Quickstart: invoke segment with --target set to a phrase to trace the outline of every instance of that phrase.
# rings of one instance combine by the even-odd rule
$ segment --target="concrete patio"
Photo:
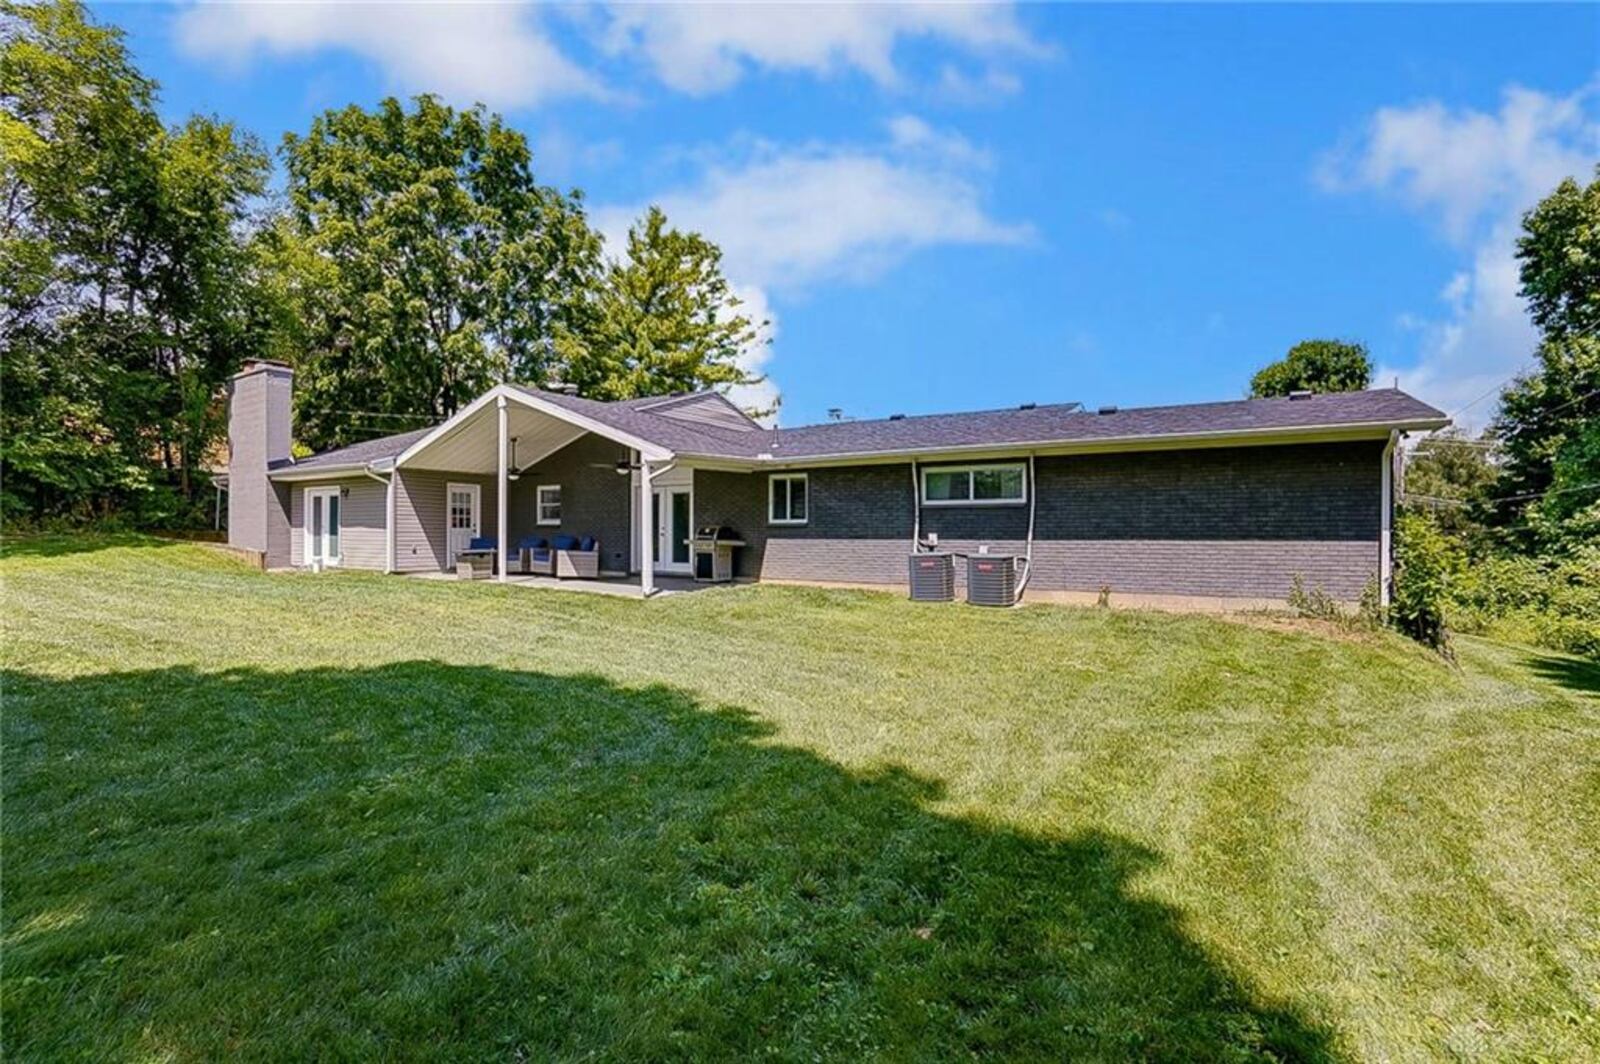
[[[644,597],[639,578],[636,574],[625,577],[619,576],[590,579],[573,578],[563,579],[545,575],[510,573],[503,582],[508,585],[570,591],[635,599]],[[655,597],[696,592],[735,585],[698,582],[689,577],[657,574],[654,579],[654,588],[650,597]],[[470,582],[454,573],[441,571],[406,574],[413,578],[438,581]],[[491,578],[479,581],[487,583],[497,582]]]

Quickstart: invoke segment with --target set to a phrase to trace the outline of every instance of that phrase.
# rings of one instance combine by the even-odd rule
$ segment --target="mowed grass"
[[[3,1039],[6,1058],[885,1059],[1590,1058],[1600,1055],[1600,666],[1526,649],[1461,639],[1459,670],[1396,637],[1350,638],[1266,623],[1042,606],[1007,612],[912,604],[887,595],[759,586],[645,601],[356,574],[262,575],[204,548],[133,539],[30,539],[7,545],[3,575]]]

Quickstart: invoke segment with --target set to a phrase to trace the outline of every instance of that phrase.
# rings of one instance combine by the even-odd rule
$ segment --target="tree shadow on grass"
[[[1107,832],[1046,839],[931,812],[940,786],[897,769],[862,775],[770,739],[770,730],[739,709],[707,706],[668,687],[625,689],[604,680],[414,662],[367,669],[201,673],[186,668],[63,679],[6,673],[4,804],[6,856],[4,1026],[17,1059],[47,1056],[213,1056],[684,1059],[727,1057],[940,1059],[958,1055],[1120,1059],[1326,1058],[1330,1035],[1292,1012],[1255,1000],[1185,936],[1174,911],[1132,890],[1159,855]]]
[[[164,538],[138,533],[114,533],[84,531],[67,533],[31,533],[19,535],[11,532],[0,533],[0,558],[52,558],[124,547],[145,548],[182,545],[178,539]]]
[[[1523,662],[1524,666],[1536,675],[1565,687],[1575,692],[1593,697],[1600,697],[1600,663],[1563,655],[1534,653],[1526,656]]]

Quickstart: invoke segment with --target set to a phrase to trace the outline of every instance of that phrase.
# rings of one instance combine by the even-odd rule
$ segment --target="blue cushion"
[[[540,546],[531,549],[530,557],[535,561],[543,563],[549,561],[551,557],[551,548]]]
[[[546,539],[542,536],[525,536],[517,543],[517,549],[521,550],[528,549],[542,548],[547,546]]]
[[[584,552],[589,552],[594,550],[596,546],[596,539],[592,536],[584,536],[580,541],[578,549]]]
[[[559,550],[571,550],[576,549],[578,541],[575,537],[563,534],[554,536],[551,541],[551,546]]]
[[[496,539],[492,537],[475,537],[469,541],[468,549],[475,551],[496,549]]]

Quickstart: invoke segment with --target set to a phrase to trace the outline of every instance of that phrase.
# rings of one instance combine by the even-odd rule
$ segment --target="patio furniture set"
[[[514,555],[520,574],[553,576],[562,579],[597,579],[599,575],[599,541],[593,536],[578,537],[564,534],[547,538],[542,536],[528,536],[516,542]],[[494,572],[499,551],[495,537],[476,537],[471,540],[467,549],[458,553],[456,570],[458,578],[467,579],[489,578]]]

